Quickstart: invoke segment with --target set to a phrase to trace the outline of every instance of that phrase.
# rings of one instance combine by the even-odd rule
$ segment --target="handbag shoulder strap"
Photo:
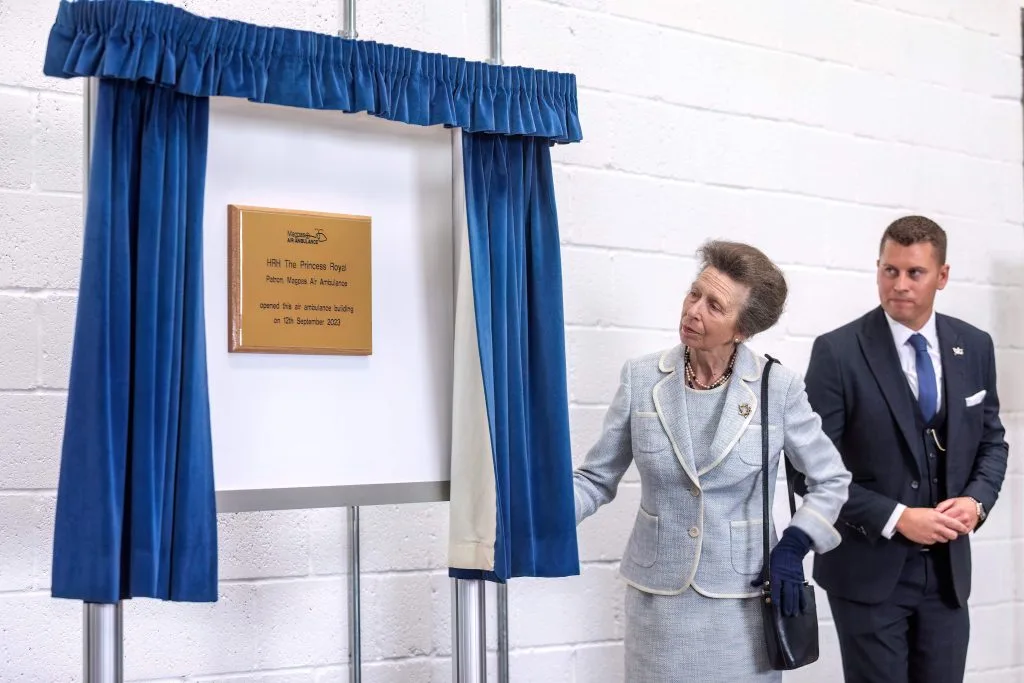
[[[769,483],[769,432],[768,381],[772,365],[780,361],[766,354],[767,361],[763,370],[761,386],[761,416],[762,450],[763,529],[763,575],[766,581],[771,582],[769,559],[770,551],[769,531],[770,527],[770,509],[771,505]],[[793,485],[794,477],[793,467],[788,458],[783,455],[785,466],[789,507],[791,515],[795,514],[795,501]]]

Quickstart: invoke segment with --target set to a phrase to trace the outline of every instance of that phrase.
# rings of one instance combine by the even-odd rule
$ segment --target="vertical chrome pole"
[[[95,112],[98,82],[96,78],[86,78],[83,82],[83,209],[87,208],[90,175]]]
[[[349,542],[349,584],[350,588],[349,603],[349,683],[361,683],[361,615],[360,582],[360,510],[358,506],[350,506],[348,510]],[[355,40],[357,36],[356,25],[356,0],[342,0],[341,6],[343,26],[341,34],[343,38]]]
[[[122,603],[108,604],[91,603],[85,602],[83,606],[83,682],[88,683],[123,683],[123,660]]]
[[[485,585],[482,580],[452,579],[452,632],[453,640],[452,675],[454,683],[484,683],[486,679],[486,600]],[[498,681],[508,683],[507,594],[507,585],[500,582],[497,586],[498,618]],[[491,56],[489,62],[501,65],[501,0],[491,0],[490,32],[491,44]]]
[[[453,579],[451,583],[451,593],[452,679],[454,683],[482,683],[486,680],[485,585],[481,579]],[[466,211],[463,164],[463,131],[458,128],[452,128],[452,179],[454,231],[452,248],[454,270],[455,294],[453,301],[457,311],[464,300],[457,294],[469,286],[470,272],[468,248],[468,233],[465,229]]]
[[[508,630],[508,600],[507,583],[499,583],[496,587],[497,612],[496,616],[497,626],[497,675],[498,683],[509,683],[509,653]]]
[[[486,610],[485,586],[483,580],[452,579],[453,601],[453,648],[452,667],[454,683],[486,683],[486,625],[482,616]]]
[[[123,618],[122,603],[107,604],[83,602],[83,683],[123,683]],[[88,78],[83,81],[83,223],[88,207],[88,200],[96,107],[98,91],[98,79]]]
[[[490,49],[491,47],[490,62],[493,64],[502,64],[502,4],[501,0],[491,0],[490,25]]]
[[[359,506],[348,507],[349,543],[349,580],[350,584],[349,607],[349,677],[350,683],[361,683],[361,621],[360,598],[360,551]]]
[[[496,616],[497,626],[497,675],[498,683],[509,683],[509,654],[508,631],[508,588],[507,583],[497,583],[496,591],[497,612]],[[490,25],[490,63],[497,65],[502,65],[502,0],[491,0]]]
[[[356,23],[356,0],[342,0],[343,27],[342,37],[353,40],[357,38]]]

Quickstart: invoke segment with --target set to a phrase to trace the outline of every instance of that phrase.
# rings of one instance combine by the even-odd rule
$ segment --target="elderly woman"
[[[626,362],[599,439],[574,475],[577,524],[615,497],[619,480],[634,461],[641,479],[641,504],[619,569],[626,582],[625,680],[631,683],[781,681],[781,673],[770,669],[760,615],[758,580],[762,567],[762,442],[760,405],[763,359],[746,346],[746,339],[775,325],[782,312],[788,290],[783,274],[760,250],[744,244],[714,241],[701,247],[702,266],[683,303],[679,327],[680,345]],[[792,614],[800,609],[800,587],[804,579],[802,561],[808,551],[827,552],[841,542],[833,524],[846,500],[851,477],[808,402],[802,381],[796,373],[777,364],[769,379],[770,482],[774,483],[781,450],[806,477],[808,492],[769,556],[773,582],[779,582],[782,612]]]

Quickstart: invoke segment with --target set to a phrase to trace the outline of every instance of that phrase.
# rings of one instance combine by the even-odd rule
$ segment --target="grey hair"
[[[783,312],[788,293],[787,283],[781,269],[760,250],[748,244],[719,240],[711,240],[702,245],[697,252],[701,264],[700,271],[712,267],[736,282],[749,288],[749,295],[738,320],[738,330],[745,337],[751,337],[772,327],[777,323]]]

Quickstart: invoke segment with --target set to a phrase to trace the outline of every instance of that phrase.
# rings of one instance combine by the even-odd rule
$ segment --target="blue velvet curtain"
[[[217,595],[216,527],[207,382],[202,271],[202,221],[208,122],[208,101],[144,83],[104,80],[99,86],[76,325],[58,494],[53,561],[52,595],[107,603],[134,596],[189,601],[214,601]]]
[[[469,134],[463,135],[463,161],[477,338],[491,442],[497,505],[493,571],[452,567],[452,576],[502,581],[515,576],[552,577],[579,574],[568,419],[560,247],[549,143],[539,138]]]
[[[190,601],[216,600],[216,539],[202,293],[202,212],[209,96],[229,96],[285,106],[358,112],[409,124],[460,127],[466,132],[465,166],[475,306],[491,451],[481,454],[495,471],[497,520],[494,571],[474,565],[465,568],[494,579],[578,573],[570,470],[559,250],[549,146],[582,139],[573,74],[492,65],[370,42],[193,15],[175,6],[136,0],[95,0],[61,3],[48,42],[43,73],[59,78],[98,77],[101,83],[54,541],[52,595],[105,603],[136,595]]]

